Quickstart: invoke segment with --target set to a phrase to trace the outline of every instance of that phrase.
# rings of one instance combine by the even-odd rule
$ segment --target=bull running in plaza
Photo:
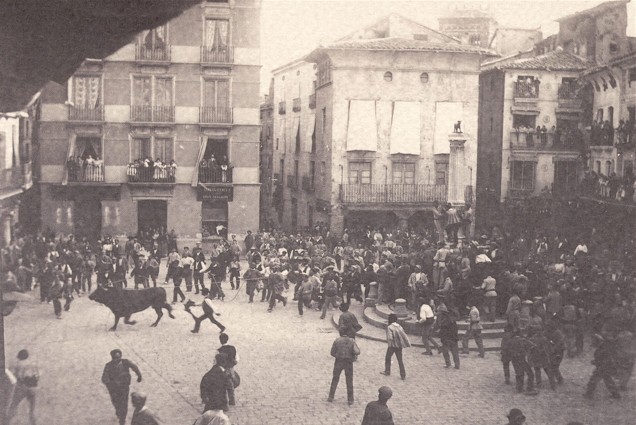
[[[198,242],[194,248],[176,246],[176,237],[169,239],[166,260],[153,240],[130,236],[124,244],[107,236],[96,242],[45,232],[33,237],[20,233],[1,256],[7,284],[22,292],[38,291],[43,313],[58,319],[73,315],[72,300],[90,293],[89,298],[111,309],[117,322],[122,317],[126,325],[134,325],[131,315],[151,306],[157,313],[156,327],[166,309],[171,318],[178,303],[193,318],[195,334],[208,319],[221,331],[221,347],[209,372],[202,377],[200,392],[205,411],[196,424],[228,423],[240,381],[236,368],[239,358],[235,347],[227,345],[232,324],[219,322],[220,304],[234,302],[240,291],[245,291],[248,303],[261,303],[271,314],[295,300],[299,315],[314,314],[322,320],[335,308],[341,309],[338,326],[340,334],[329,351],[335,359],[332,384],[324,400],[336,402],[340,373],[345,371],[347,400],[351,406],[355,401],[353,370],[359,352],[355,337],[363,328],[348,307],[353,303],[368,303],[392,309],[401,302],[416,314],[425,355],[435,357],[434,350],[444,355],[440,366],[461,370],[460,353],[467,355],[471,338],[476,343],[479,357],[487,357],[481,335],[483,325],[505,319],[505,335],[501,341],[502,383],[515,391],[536,397],[541,390],[556,391],[570,379],[560,373],[560,364],[585,352],[585,341],[592,341],[587,350],[594,350],[594,370],[582,395],[592,399],[601,380],[612,398],[620,399],[627,391],[636,358],[634,327],[636,323],[636,275],[633,261],[636,244],[628,238],[610,251],[595,232],[581,233],[573,242],[564,234],[519,232],[515,235],[496,227],[475,239],[461,238],[447,222],[465,224],[470,215],[439,206],[432,229],[419,232],[367,227],[348,229],[338,238],[323,224],[296,235],[270,229],[248,234],[240,244],[235,237],[212,244],[207,253]],[[130,368],[141,378],[140,368],[123,358],[120,350],[112,351],[113,361],[106,366],[103,378],[121,425],[126,422]],[[402,350],[413,346],[396,315],[391,313],[388,322],[386,363],[378,375],[379,386],[391,372],[391,358],[396,355],[401,379],[409,379],[402,360]],[[36,380],[21,368],[16,369],[18,386],[7,424],[23,397],[28,397],[34,418]],[[373,414],[366,415],[363,424],[393,423],[386,403],[393,391],[382,385],[378,402],[369,403]],[[147,395],[135,393],[131,399],[137,415],[143,409]],[[457,323],[467,321],[469,330],[460,338]],[[157,282],[159,268],[166,264],[165,282]],[[244,254],[249,268],[243,271],[239,258]],[[385,417],[385,422],[371,421],[371,417]],[[511,411],[511,415],[518,419],[524,414]]]

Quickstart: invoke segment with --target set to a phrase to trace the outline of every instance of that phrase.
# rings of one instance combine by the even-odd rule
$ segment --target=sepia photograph
[[[0,6],[0,425],[636,425],[636,0],[4,0]]]

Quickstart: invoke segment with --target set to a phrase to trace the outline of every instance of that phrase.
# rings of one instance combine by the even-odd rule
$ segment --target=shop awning
[[[399,101],[394,103],[390,142],[390,154],[403,154],[420,155],[421,128],[420,117],[420,102],[407,102]]]
[[[346,137],[346,151],[377,151],[377,129],[375,105],[375,101],[371,100],[352,100],[349,102],[348,123]]]

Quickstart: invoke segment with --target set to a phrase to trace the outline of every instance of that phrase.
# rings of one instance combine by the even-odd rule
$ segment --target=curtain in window
[[[151,77],[135,77],[133,84],[133,104],[137,106],[151,106]]]
[[[87,106],[90,108],[96,108],[99,106],[100,90],[100,77],[87,77],[88,101]]]
[[[155,100],[156,106],[172,106],[172,79],[168,78],[157,78],[155,81]]]
[[[208,19],[206,22],[206,46],[212,51],[218,51],[226,49],[228,41],[228,36],[229,22],[226,20]]]
[[[97,157],[102,157],[101,146],[101,140],[96,138],[92,139],[90,139],[91,146]]]
[[[153,30],[154,34],[154,47],[159,49],[163,48],[166,44],[166,38],[167,28],[165,25],[161,25],[163,26],[158,27]]]
[[[74,80],[75,82],[74,101],[75,106],[80,107],[85,106],[87,97],[86,88],[86,80],[82,77],[75,77]]]
[[[151,149],[150,139],[146,138],[134,138],[133,141],[133,159],[140,159],[151,158],[152,154]]]

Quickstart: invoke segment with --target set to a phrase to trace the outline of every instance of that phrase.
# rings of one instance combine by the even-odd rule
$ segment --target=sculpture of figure
[[[461,121],[456,121],[458,122],[454,124],[454,128],[453,132],[456,133],[463,133],[462,129],[461,128]]]

